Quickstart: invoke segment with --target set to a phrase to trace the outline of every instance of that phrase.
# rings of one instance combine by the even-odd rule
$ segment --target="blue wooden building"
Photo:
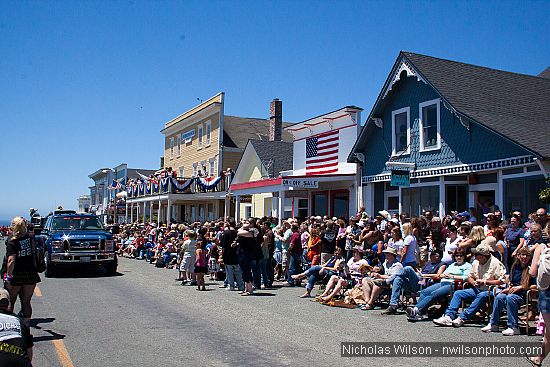
[[[544,178],[550,167],[550,79],[544,75],[534,76],[513,73],[401,51],[349,156],[349,162],[362,163],[360,194],[368,213],[375,213],[382,209],[415,215],[427,210],[438,212],[441,216],[453,210],[466,210],[470,207],[499,206],[505,214],[517,209],[525,213],[542,205],[538,199],[538,192],[545,186]],[[391,186],[392,169],[409,177],[410,185]]]

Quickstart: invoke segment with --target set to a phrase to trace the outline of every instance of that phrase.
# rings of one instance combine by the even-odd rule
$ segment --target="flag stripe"
[[[339,157],[336,155],[333,156],[320,158],[321,159],[309,159],[307,160],[307,164],[313,164],[322,162],[326,162],[335,159],[336,159]]]
[[[338,149],[334,150],[332,150],[325,152],[322,153],[318,153],[317,156],[325,156],[329,155],[336,154],[338,153]]]
[[[309,169],[317,169],[321,168],[332,167],[337,166],[338,163],[337,162],[333,162],[331,163],[323,164],[311,165],[310,164]]]
[[[306,174],[307,176],[314,175],[324,174],[333,173],[337,173],[338,171],[338,169],[335,169],[331,170],[327,170],[316,172],[307,171]]]

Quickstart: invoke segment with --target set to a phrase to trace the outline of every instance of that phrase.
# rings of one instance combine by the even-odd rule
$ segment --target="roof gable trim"
[[[385,89],[382,99],[384,99],[387,95],[392,89],[395,84],[401,79],[401,73],[405,71],[407,77],[416,77],[418,82],[422,81],[426,84],[429,84],[427,82],[414,67],[409,61],[402,57],[398,67],[397,67],[393,73],[393,76],[388,84]]]

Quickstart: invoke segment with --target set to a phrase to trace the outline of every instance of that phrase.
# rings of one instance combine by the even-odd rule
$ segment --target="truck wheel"
[[[51,278],[55,276],[55,267],[52,263],[50,259],[49,255],[46,254],[45,258],[46,262],[46,269],[44,274],[46,278]]]
[[[117,274],[117,268],[118,264],[115,262],[112,263],[107,265],[106,264],[106,269],[108,274],[112,276]]]

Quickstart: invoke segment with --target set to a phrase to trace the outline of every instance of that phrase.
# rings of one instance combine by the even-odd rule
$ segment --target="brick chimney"
[[[282,141],[282,102],[278,99],[273,99],[270,104],[270,112],[269,135],[269,141]]]

